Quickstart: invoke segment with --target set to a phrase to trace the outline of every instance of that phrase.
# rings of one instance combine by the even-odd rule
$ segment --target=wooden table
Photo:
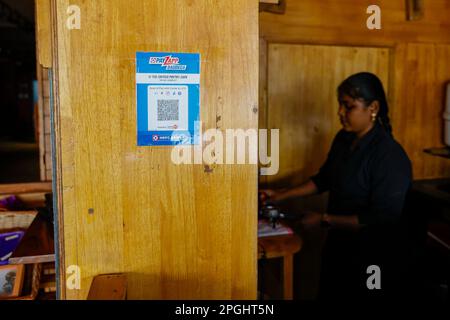
[[[262,259],[265,253],[265,259],[278,258],[283,258],[283,285],[284,299],[289,300],[293,300],[293,257],[295,253],[300,251],[303,243],[301,239],[298,235],[294,234],[292,235],[271,236],[258,238],[258,259]]]

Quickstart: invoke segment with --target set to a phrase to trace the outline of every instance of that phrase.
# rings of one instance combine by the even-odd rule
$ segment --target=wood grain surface
[[[267,115],[268,128],[280,128],[280,169],[277,175],[268,176],[268,182],[284,181],[294,184],[300,183],[316,172],[325,160],[333,138],[341,127],[338,117],[337,86],[347,77],[356,72],[367,71],[377,74],[387,89],[389,70],[389,49],[383,48],[373,48],[305,45],[275,44],[269,44],[268,59],[268,110]]]
[[[413,172],[416,179],[447,177],[450,175],[450,163],[447,159],[430,155],[423,152],[424,148],[443,147],[444,137],[444,126],[443,113],[445,109],[445,91],[446,83],[450,82],[450,45],[438,44],[412,44],[399,44],[395,49],[395,88],[393,105],[391,109],[393,130],[395,138],[400,142],[407,152],[413,164]]]
[[[258,80],[258,1],[250,0],[193,1],[189,0],[169,1],[165,0],[143,1],[116,0],[80,1],[53,0],[54,46],[53,56],[56,115],[58,189],[60,222],[61,270],[70,265],[78,265],[81,270],[81,290],[71,290],[64,287],[64,273],[61,282],[63,299],[86,299],[93,276],[104,273],[124,273],[128,276],[128,299],[256,299],[257,234],[257,165],[215,165],[208,170],[202,165],[176,165],[171,162],[171,147],[136,147],[135,55],[137,51],[192,52],[201,53],[201,118],[206,128],[258,128]],[[67,8],[68,4],[77,4],[81,10],[81,30],[66,29]]]
[[[416,21],[406,21],[406,0],[380,0],[376,1],[368,0],[288,0],[286,7],[286,12],[282,15],[273,14],[264,12],[260,13],[260,35],[270,42],[322,44],[361,46],[392,46],[401,42],[450,43],[449,31],[450,27],[450,2],[446,0],[423,1],[423,18]],[[368,30],[366,23],[369,16],[366,11],[369,6],[374,4],[379,6],[381,13],[381,30]]]

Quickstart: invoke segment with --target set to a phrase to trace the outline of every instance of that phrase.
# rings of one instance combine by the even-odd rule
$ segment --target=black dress
[[[357,215],[360,224],[365,225],[358,231],[334,229],[329,230],[323,251],[319,299],[357,299],[371,297],[391,297],[396,294],[403,283],[400,279],[401,273],[401,265],[402,241],[399,227],[406,195],[411,185],[412,175],[411,163],[405,151],[381,125],[377,124],[356,144],[352,151],[351,146],[356,134],[341,130],[334,139],[326,161],[317,174],[311,178],[320,192],[329,191],[328,213],[334,215]],[[381,290],[368,290],[367,280],[371,274],[367,269],[371,265],[379,266],[381,273]]]

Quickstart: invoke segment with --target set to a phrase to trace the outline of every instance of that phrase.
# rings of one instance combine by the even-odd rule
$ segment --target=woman
[[[329,191],[327,212],[323,214],[312,212],[306,213],[301,223],[306,227],[326,226],[328,230],[327,240],[323,250],[319,299],[340,299],[370,297],[388,297],[395,292],[399,267],[397,259],[399,251],[398,237],[396,237],[404,203],[412,178],[411,162],[403,149],[393,138],[388,113],[388,105],[381,81],[371,73],[363,72],[351,76],[342,82],[338,88],[339,109],[338,114],[343,127],[335,137],[325,162],[317,174],[298,187],[286,191],[268,190],[262,191],[273,201],[279,201],[292,197],[299,197]],[[379,278],[369,279],[371,285],[378,286],[377,280],[381,280],[381,289],[368,289],[368,279],[373,273],[368,267],[373,265],[380,268]]]

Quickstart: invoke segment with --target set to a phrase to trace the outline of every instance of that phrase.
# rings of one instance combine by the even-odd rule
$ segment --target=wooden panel
[[[45,174],[46,178],[46,180],[52,180],[53,175],[52,174],[53,171],[51,167],[50,169],[46,170]]]
[[[258,1],[248,0],[195,1],[187,0],[173,1],[103,0],[78,2],[83,16],[81,29],[69,31],[65,26],[68,0],[52,1],[57,29],[54,60],[56,116],[57,144],[58,191],[62,241],[61,267],[78,264],[82,271],[80,291],[62,288],[63,297],[71,299],[86,299],[93,276],[103,273],[127,273],[129,299],[184,298],[233,299],[256,298],[256,241],[257,165],[218,165],[207,171],[202,165],[173,165],[170,159],[171,147],[136,147],[135,75],[135,51],[201,52],[201,117],[206,129],[217,126],[223,128],[257,128],[258,114],[255,110],[258,103]]]
[[[43,91],[42,93],[44,98],[49,98],[50,96],[50,84],[48,79],[44,79],[44,75],[47,75],[48,78],[48,70],[49,69],[45,68],[43,70]]]
[[[51,137],[50,133],[44,135],[44,156],[45,176],[45,180],[50,181],[52,180],[53,163],[52,152]]]
[[[268,52],[268,45],[266,40],[261,38],[259,42],[259,109],[258,107],[259,113],[259,128],[267,128],[267,86],[268,80],[267,82]]]
[[[397,139],[404,147],[413,162],[413,170],[415,179],[446,177],[450,176],[450,162],[446,159],[425,154],[422,149],[443,146],[443,128],[444,124],[442,116],[445,106],[445,84],[450,81],[450,45],[416,44],[400,44],[395,51],[395,103],[392,109],[392,121],[394,134]]]
[[[45,173],[52,168],[51,146],[50,141],[51,128],[50,107],[50,84],[48,77],[49,69],[43,67],[39,63],[37,66],[38,94],[38,121],[37,126],[38,126],[40,171],[40,177],[41,181],[47,181],[53,178]]]
[[[446,0],[423,1],[424,17],[418,21],[406,21],[406,0],[380,0],[376,1],[368,0],[288,0],[285,14],[281,15],[266,13],[260,13],[260,35],[270,42],[278,42],[326,44],[371,46],[384,46],[393,45],[398,42],[450,42],[450,2]],[[366,12],[367,7],[373,4],[378,4],[381,10],[381,30],[369,30],[366,25],[366,21],[369,16]]]
[[[51,125],[50,116],[44,116],[44,134],[50,134],[51,132]]]
[[[45,149],[51,156],[51,135],[49,134],[45,134],[44,139],[44,143]],[[51,164],[49,166],[51,169]]]
[[[333,138],[341,127],[338,117],[337,86],[347,77],[356,72],[367,71],[377,74],[387,89],[389,68],[389,49],[327,46],[294,45],[284,44],[269,44],[268,80],[268,122],[269,128],[280,128],[280,169],[278,174],[268,177],[269,182],[282,181],[295,184],[301,182],[317,171],[325,159]]]
[[[46,152],[44,156],[44,164],[46,167],[51,166],[52,161],[52,157],[50,152]]]
[[[35,0],[36,18],[36,26],[37,52],[37,56],[38,66],[41,65],[45,68],[50,68],[52,64],[51,45],[51,15],[50,0]]]
[[[45,180],[45,170],[46,170],[44,162],[45,147],[44,144],[44,136],[45,132],[44,125],[44,100],[42,92],[43,84],[43,67],[37,62],[36,71],[38,87],[38,98],[37,117],[36,125],[39,148],[39,158],[40,178],[41,182]],[[36,59],[38,60],[38,56]]]
[[[268,45],[266,40],[260,37],[259,46],[259,104],[258,108],[259,116],[259,120],[258,125],[260,129],[267,129],[267,112],[268,108],[267,95],[267,88],[268,80],[267,82],[268,52]],[[260,185],[267,183],[267,176],[263,175],[260,175],[258,180]],[[268,136],[268,141],[270,141],[270,136]]]
[[[45,98],[45,96],[43,100],[44,116],[49,117],[50,115],[50,98]],[[45,92],[44,93],[45,95]]]

